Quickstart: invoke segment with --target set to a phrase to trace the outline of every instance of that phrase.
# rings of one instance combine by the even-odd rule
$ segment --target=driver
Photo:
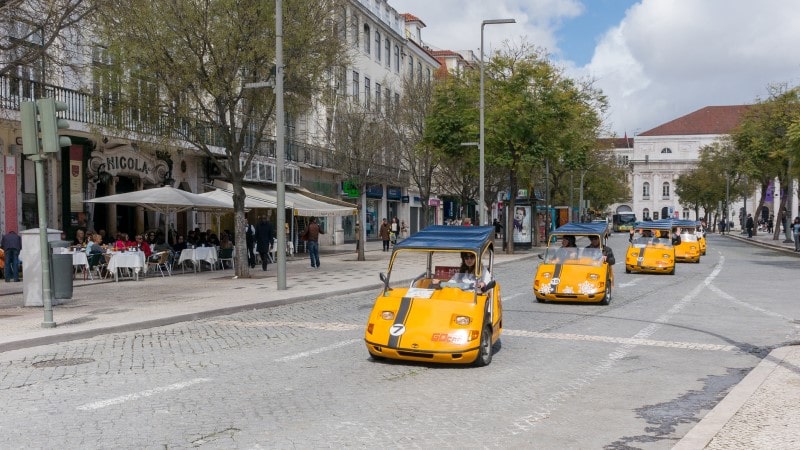
[[[480,279],[476,279],[475,268],[477,258],[475,254],[471,252],[460,252],[462,262],[457,273],[448,281],[444,281],[436,279],[433,280],[433,285],[438,288],[441,287],[459,287],[463,289],[469,289],[476,288],[482,292],[491,280],[491,274],[488,270],[484,270]]]

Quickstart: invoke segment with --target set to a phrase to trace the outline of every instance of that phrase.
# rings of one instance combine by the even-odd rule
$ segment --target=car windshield
[[[601,265],[603,261],[603,257],[601,249],[597,248],[560,247],[552,247],[547,249],[544,258],[544,262],[548,264],[563,264],[586,265],[596,266]]]

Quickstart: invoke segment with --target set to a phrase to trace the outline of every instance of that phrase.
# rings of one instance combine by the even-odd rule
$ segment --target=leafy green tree
[[[269,80],[275,62],[275,2],[259,0],[174,0],[166,2],[143,0],[110,0],[97,3],[97,41],[106,43],[111,65],[95,68],[109,84],[116,104],[125,107],[135,106],[145,120],[137,122],[130,131],[161,135],[160,144],[170,144],[175,137],[215,161],[221,172],[234,186],[235,230],[245,229],[243,179],[256,155],[270,155],[273,147],[266,141],[274,127],[275,97],[271,89],[245,89],[245,83]],[[286,111],[290,117],[298,116],[308,109],[330,79],[330,69],[347,61],[343,40],[339,40],[341,4],[336,0],[297,0],[283,3],[284,65],[275,72],[284,76]],[[245,263],[246,252],[238,252],[237,276],[249,276],[249,266]],[[236,233],[236,246],[245,248],[244,233]],[[143,101],[141,85],[150,86],[150,95]],[[129,123],[120,115],[118,124]]]
[[[761,211],[764,205],[769,184],[777,177],[783,191],[780,196],[780,206],[776,216],[776,220],[783,218],[787,211],[788,192],[786,188],[790,184],[791,174],[790,167],[791,157],[796,151],[793,146],[790,133],[792,125],[800,116],[800,88],[788,89],[784,84],[770,87],[769,99],[757,102],[746,112],[739,127],[732,133],[732,139],[735,144],[740,158],[737,168],[748,181],[757,181],[760,185],[761,197],[755,212]],[[781,227],[775,227],[774,239],[778,239]]]

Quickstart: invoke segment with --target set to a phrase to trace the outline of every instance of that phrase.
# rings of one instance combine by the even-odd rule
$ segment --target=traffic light
[[[27,155],[34,155],[39,153],[39,140],[38,136],[39,132],[39,126],[36,103],[32,101],[23,101],[21,104],[22,126],[23,137],[23,153]]]
[[[71,145],[71,138],[64,136],[59,136],[59,129],[69,129],[69,123],[64,119],[56,118],[57,111],[67,111],[67,104],[56,100],[52,98],[37,99],[37,104],[40,116],[42,146],[42,150],[46,153],[58,153],[62,147],[67,147]]]

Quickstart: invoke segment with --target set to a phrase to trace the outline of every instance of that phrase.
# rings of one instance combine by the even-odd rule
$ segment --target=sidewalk
[[[800,388],[800,346],[786,346],[774,350],[766,357],[713,409],[674,446],[672,450],[723,449],[800,449]],[[759,233],[751,239],[737,231],[723,237],[743,241],[756,246],[773,249],[799,257],[800,253],[794,251],[794,244],[786,242],[782,232],[778,240],[773,240],[773,234]]]

